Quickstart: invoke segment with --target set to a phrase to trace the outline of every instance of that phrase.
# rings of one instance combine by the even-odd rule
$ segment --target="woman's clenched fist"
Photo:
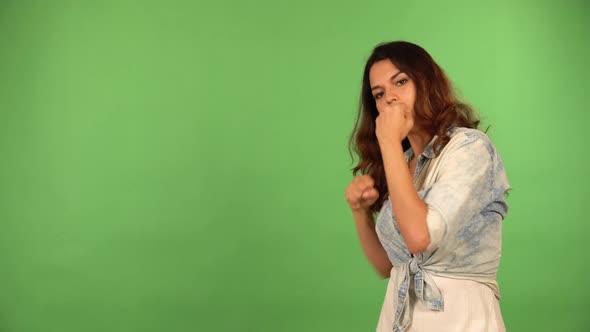
[[[379,198],[379,192],[374,187],[374,181],[370,175],[363,175],[361,176],[355,176],[347,188],[346,187],[345,195],[347,202],[352,210],[355,211],[368,210],[371,205]]]

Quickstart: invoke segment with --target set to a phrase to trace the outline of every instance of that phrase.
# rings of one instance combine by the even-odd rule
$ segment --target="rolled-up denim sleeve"
[[[463,142],[444,155],[444,160],[440,160],[440,165],[433,185],[425,190],[418,193],[420,197],[426,204],[428,209],[427,216],[427,223],[430,235],[430,244],[426,250],[433,250],[439,247],[449,233],[454,233],[464,224],[470,220],[491,202],[491,191],[494,180],[494,154],[489,142],[480,137]]]

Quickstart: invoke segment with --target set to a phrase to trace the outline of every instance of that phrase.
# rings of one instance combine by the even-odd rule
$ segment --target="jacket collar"
[[[435,157],[433,146],[434,146],[434,143],[438,137],[438,135],[434,135],[430,142],[428,144],[425,148],[421,155],[427,158],[431,159]],[[404,152],[404,156],[406,160],[410,160],[414,157],[414,153],[412,147],[411,147]]]

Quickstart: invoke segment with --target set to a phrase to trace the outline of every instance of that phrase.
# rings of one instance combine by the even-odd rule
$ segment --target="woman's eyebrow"
[[[395,79],[398,75],[402,73],[403,72],[399,71],[397,73],[393,75],[390,79],[391,80]],[[379,87],[381,86],[377,85],[373,87],[372,86],[371,91],[372,91],[378,88],[381,88]]]

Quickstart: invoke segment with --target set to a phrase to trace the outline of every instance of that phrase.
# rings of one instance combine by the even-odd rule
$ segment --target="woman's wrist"
[[[385,159],[385,157],[391,154],[396,155],[401,155],[403,156],[404,154],[401,141],[397,144],[393,143],[387,143],[380,146],[381,153],[383,158]]]
[[[358,209],[351,209],[354,219],[357,222],[365,222],[374,221],[373,218],[372,214],[369,208],[360,208]]]

